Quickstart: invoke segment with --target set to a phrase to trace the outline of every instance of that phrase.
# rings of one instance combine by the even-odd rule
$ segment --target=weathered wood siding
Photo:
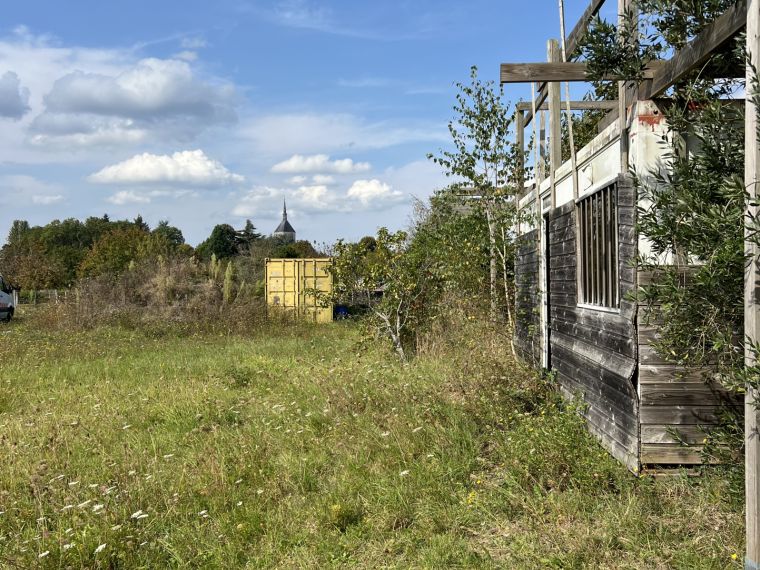
[[[539,289],[539,249],[538,230],[533,230],[519,237],[515,264],[516,306],[515,347],[521,357],[527,362],[534,366],[539,366],[541,361],[541,345],[540,308],[541,299]]]
[[[646,465],[685,465],[701,463],[701,444],[710,426],[715,424],[720,407],[726,405],[742,406],[737,396],[730,395],[721,384],[709,378],[709,367],[685,367],[676,365],[659,354],[652,345],[658,334],[657,320],[652,314],[656,309],[640,306],[638,331],[639,361],[638,369],[639,383],[641,435],[641,464]],[[640,270],[638,274],[639,286],[652,282],[652,272]]]
[[[635,384],[637,353],[635,322],[637,306],[626,297],[635,289],[635,271],[633,263],[636,256],[637,238],[634,226],[635,208],[634,192],[628,177],[618,179],[618,190],[620,310],[613,310],[579,307],[577,301],[576,205],[570,202],[549,213],[549,284],[551,366],[557,373],[560,386],[566,396],[583,398],[587,406],[585,413],[589,429],[616,458],[633,470],[639,467],[639,430],[638,397]]]

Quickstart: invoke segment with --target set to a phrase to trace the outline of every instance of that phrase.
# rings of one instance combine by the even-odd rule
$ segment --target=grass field
[[[561,405],[544,383],[511,363],[505,343],[479,323],[464,323],[458,336],[403,367],[382,349],[362,342],[357,328],[350,325],[272,329],[250,338],[160,335],[110,328],[86,332],[46,332],[21,321],[0,331],[0,566],[12,568],[165,568],[332,568],[740,568],[743,536],[742,508],[717,471],[696,479],[676,478],[665,481],[634,477],[612,461],[584,431],[577,414]]]

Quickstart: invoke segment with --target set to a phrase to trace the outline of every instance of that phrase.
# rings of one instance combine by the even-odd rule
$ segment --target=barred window
[[[612,308],[619,308],[618,253],[617,186],[612,184],[580,200],[577,205],[580,244],[579,251],[579,293],[578,298],[580,303]]]

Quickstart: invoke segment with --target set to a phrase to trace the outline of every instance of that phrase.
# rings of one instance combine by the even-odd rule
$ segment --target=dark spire
[[[286,201],[283,199],[282,221],[276,229],[273,235],[277,237],[285,238],[290,241],[295,241],[295,231],[287,219]]]

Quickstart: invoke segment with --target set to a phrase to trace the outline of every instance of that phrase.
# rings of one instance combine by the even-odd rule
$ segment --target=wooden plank
[[[642,465],[696,465],[702,463],[701,453],[701,446],[694,446],[686,447],[676,444],[641,444],[641,460]]]
[[[668,424],[649,424],[647,425],[642,425],[640,438],[642,444],[677,444],[684,442],[691,444],[702,444],[712,426],[706,425],[685,425],[675,426]]]
[[[565,82],[588,82],[595,80],[588,74],[586,62],[549,62],[545,63],[502,63],[500,69],[500,83],[520,83],[543,82],[549,83],[550,88],[552,83]],[[644,79],[653,79],[661,65],[659,61],[653,61],[642,72]],[[601,79],[606,80],[616,80],[620,77],[613,75],[608,75]]]
[[[735,4],[727,9],[726,12],[705,28],[690,42],[665,63],[653,76],[651,83],[647,82],[643,83],[639,91],[639,99],[650,99],[662,95],[668,88],[682,79],[691,72],[706,62],[711,55],[746,26],[748,13],[746,0],[740,0]]]
[[[584,110],[607,110],[617,108],[617,101],[570,101],[571,110],[575,110],[579,111]],[[532,111],[532,103],[528,102],[518,102],[516,105],[516,110],[528,112]],[[548,110],[549,108],[548,104],[544,103],[538,106],[537,105],[537,110]],[[567,107],[567,103],[566,101],[562,103],[563,108]]]
[[[548,86],[545,82],[539,84],[538,95],[535,100],[535,105],[537,112],[541,110],[540,109],[544,104],[548,96]],[[525,118],[525,124],[526,128],[530,124],[533,119],[533,111],[532,109],[533,105],[529,103],[528,105],[531,107],[528,111]],[[538,178],[541,180],[541,177]]]
[[[553,328],[552,333],[554,337],[553,349],[564,354],[563,358],[569,362],[578,369],[577,373],[585,377],[589,376],[602,379],[606,382],[611,382],[606,376],[613,375],[615,384],[623,384],[625,388],[621,393],[630,393],[636,397],[631,380],[636,368],[636,362],[635,358],[618,352],[604,345],[600,346],[579,336],[571,336]]]
[[[613,456],[624,464],[630,469],[635,471],[639,467],[638,456],[638,445],[637,424],[635,419],[631,420],[627,430],[623,428],[622,423],[611,414],[590,404],[581,414],[586,420],[586,425],[589,432],[600,440],[602,446],[610,452]],[[576,396],[572,391],[560,385],[561,394],[568,400],[575,400]]]
[[[585,377],[572,371],[583,370],[576,367],[557,367],[559,384],[571,391],[580,395],[591,406],[604,413],[608,420],[632,433],[638,429],[638,419],[635,396],[630,393],[626,393],[621,381],[606,375],[603,379]]]
[[[673,360],[667,358],[658,353],[653,347],[645,344],[639,347],[639,362],[643,365],[654,365],[658,366],[665,365],[674,365]]]
[[[627,335],[617,335],[608,330],[601,330],[597,328],[585,326],[578,323],[570,323],[560,320],[552,321],[552,330],[576,338],[605,349],[611,352],[623,355],[628,357],[634,359],[636,355],[636,347],[632,337]]]
[[[669,406],[680,405],[703,406],[718,405],[724,401],[738,398],[719,386],[709,386],[703,383],[671,383],[666,382],[662,383],[655,383],[643,384],[639,386],[641,407],[652,406]]]
[[[688,368],[676,365],[639,365],[639,383],[642,384],[674,382],[704,382],[705,376],[710,374],[711,368],[707,367],[698,367]]]
[[[591,0],[591,1],[567,37],[566,45],[568,59],[572,56],[586,32],[591,21],[598,13],[604,3],[605,0]]]
[[[548,86],[549,95],[548,99],[549,111],[550,147],[549,151],[550,167],[551,207],[553,210],[556,206],[556,170],[562,165],[561,146],[561,129],[560,86],[558,82],[551,82]],[[549,63],[544,65],[556,66],[557,65],[569,65],[560,61],[559,46],[557,40],[552,39],[547,42],[547,56]]]
[[[685,425],[701,425],[714,424],[718,419],[718,412],[720,407],[715,405],[705,406],[679,405],[672,406],[642,406],[639,410],[641,425],[654,424]]]
[[[760,121],[757,106],[752,97],[747,97],[745,117],[745,162],[744,183],[748,198],[745,202],[745,251],[751,262],[745,265],[744,308],[744,338],[751,340],[745,344],[745,363],[748,367],[757,365],[752,345],[760,339],[760,303],[758,287],[760,276],[760,248],[754,236],[754,225],[760,210],[758,206],[758,184],[760,177],[757,166],[760,159],[760,142],[757,135]],[[746,546],[745,568],[760,568],[760,439],[757,435],[760,423],[756,390],[748,384],[745,399],[745,454]],[[760,0],[749,0],[746,23],[746,51],[748,58],[746,69],[746,86],[752,86],[755,75],[760,68]]]

